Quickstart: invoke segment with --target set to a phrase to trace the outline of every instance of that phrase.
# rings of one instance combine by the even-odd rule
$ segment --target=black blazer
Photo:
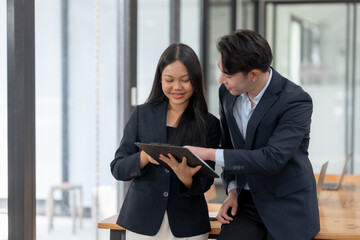
[[[313,238],[320,230],[318,206],[316,190],[316,184],[312,167],[308,157],[309,136],[312,110],[312,99],[302,88],[283,77],[273,69],[272,79],[269,85],[249,120],[245,140],[241,135],[233,115],[233,108],[236,98],[222,85],[219,90],[220,104],[220,115],[222,135],[221,144],[223,148],[229,148],[224,153],[225,166],[222,176],[226,189],[230,180],[236,180],[240,192],[246,182],[248,182],[253,200],[261,218],[272,236],[277,240],[301,240]],[[228,150],[232,148],[236,150]]]
[[[138,147],[133,143],[137,142],[148,143],[154,142],[161,143],[167,143],[166,128],[166,122],[167,102],[159,104],[144,104],[136,107],[131,115],[129,120],[125,126],[124,133],[121,143],[115,154],[115,158],[111,163],[111,171],[114,177],[118,180],[126,181],[133,180],[120,211],[117,224],[131,231],[146,235],[155,235],[158,231],[161,225],[165,211],[167,210],[170,227],[175,237],[187,237],[201,234],[209,232],[210,228],[207,205],[203,193],[207,191],[213,183],[213,179],[201,177],[196,174],[194,177],[191,189],[187,189],[172,171],[169,171],[162,166],[151,164],[146,165],[143,169],[140,169],[139,162],[140,153]],[[220,127],[219,120],[214,116],[210,114],[206,117],[207,127],[207,133],[198,133],[201,134],[208,134],[209,142],[209,147],[216,148],[219,146],[220,138]],[[214,162],[206,161],[213,168],[215,167]]]

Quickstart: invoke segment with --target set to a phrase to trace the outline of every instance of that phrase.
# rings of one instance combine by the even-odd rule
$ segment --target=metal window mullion
[[[180,40],[180,0],[170,0],[170,43],[179,42]]]
[[[258,0],[258,26],[257,31],[263,36],[265,36],[265,4],[265,0]]]
[[[119,144],[122,137],[123,130],[128,119],[133,109],[131,102],[131,95],[132,89],[136,88],[137,80],[137,14],[138,0],[118,0],[118,31],[117,35],[118,41],[118,66],[117,70],[118,84],[117,97],[118,103],[117,112],[117,134],[117,144]],[[120,208],[122,204],[129,187],[130,183],[127,182],[117,181],[118,199],[118,208]]]
[[[209,21],[210,23],[209,14],[209,9],[210,7],[209,0],[202,0],[201,3],[201,13],[200,15],[202,19],[201,20],[201,28],[202,30],[200,38],[200,47],[201,45],[200,52],[200,61],[202,65],[203,69],[204,78],[205,86],[206,88],[208,85],[208,59],[209,39]]]
[[[62,159],[61,157],[62,165],[61,169],[62,173],[62,182],[69,182],[69,107],[68,103],[69,93],[69,75],[68,70],[69,70],[68,47],[68,19],[69,7],[68,0],[61,0],[61,31],[62,37],[61,41],[62,49],[62,107],[62,129],[61,127],[62,135]],[[65,190],[62,194],[63,200],[62,211],[66,212],[67,208],[64,206],[68,206],[69,196]]]
[[[25,239],[36,240],[36,223],[35,219],[36,215],[35,178],[35,43],[34,20],[34,0],[23,1],[19,0],[7,0],[7,27],[8,91],[8,221],[8,238],[12,240],[21,240]]]
[[[230,22],[231,26],[231,31],[236,30],[236,25],[237,9],[237,1],[235,0],[231,0],[230,4],[231,16]]]

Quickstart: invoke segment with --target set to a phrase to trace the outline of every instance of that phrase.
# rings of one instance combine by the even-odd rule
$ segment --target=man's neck
[[[267,81],[269,80],[270,72],[268,71],[264,72],[263,74],[263,72],[259,75],[258,80],[257,78],[255,82],[254,80],[254,86],[247,94],[249,98],[253,105],[253,100],[261,91],[266,85]]]

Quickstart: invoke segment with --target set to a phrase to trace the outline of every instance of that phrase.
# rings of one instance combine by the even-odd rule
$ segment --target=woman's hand
[[[180,162],[177,161],[172,154],[168,154],[168,157],[162,154],[161,153],[159,159],[160,159],[166,163],[174,172],[185,186],[190,189],[191,186],[193,181],[193,176],[200,170],[201,166],[199,165],[195,167],[192,167],[188,166],[186,157],[183,157],[182,161]]]
[[[149,155],[143,151],[141,151],[140,154],[140,168],[142,168],[148,164],[149,162],[156,165],[158,165],[160,164]]]

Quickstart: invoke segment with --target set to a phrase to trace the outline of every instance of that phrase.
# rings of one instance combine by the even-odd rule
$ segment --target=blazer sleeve
[[[227,121],[224,110],[223,98],[226,91],[227,91],[224,86],[223,84],[219,89],[219,107],[220,123],[221,135],[220,148],[225,149],[233,149],[233,147],[228,126]],[[235,174],[224,174],[224,171],[222,171],[221,176],[222,181],[224,185],[224,188],[227,194],[228,185],[231,181],[235,180]]]
[[[148,165],[141,169],[140,166],[140,152],[138,147],[134,143],[138,141],[139,139],[138,125],[139,121],[138,115],[139,113],[139,105],[133,111],[124,129],[123,137],[120,143],[119,147],[116,151],[114,160],[110,163],[111,172],[115,179],[124,181],[128,181],[136,177],[143,175],[146,171]]]
[[[282,109],[278,116],[278,119],[274,128],[265,125],[258,128],[258,137],[262,137],[261,133],[272,133],[264,146],[253,150],[224,150],[225,167],[224,171],[231,174],[238,174],[245,173],[256,174],[273,175],[280,171],[291,158],[296,154],[297,157],[302,156],[307,156],[307,146],[309,138],[310,127],[312,111],[313,107],[311,98],[306,92],[298,90],[292,92],[286,96],[288,100],[282,100]]]
[[[183,195],[190,196],[199,195],[204,193],[208,190],[209,190],[214,181],[214,179],[213,178],[209,178],[203,177],[199,174],[198,173],[193,176],[193,182],[191,187],[189,190],[181,181],[179,187],[179,192]],[[220,129],[219,120],[214,116],[210,114],[209,114],[207,118],[207,125],[208,143],[208,147],[211,148],[217,148],[219,147],[220,137]],[[205,160],[206,163],[213,169],[215,169],[215,163],[212,161]]]
[[[224,85],[222,85],[219,89],[219,107],[220,123],[221,135],[220,148],[225,149],[232,149],[234,148],[232,144],[230,134],[228,125],[224,110],[224,104],[223,100],[225,92],[227,91]]]

